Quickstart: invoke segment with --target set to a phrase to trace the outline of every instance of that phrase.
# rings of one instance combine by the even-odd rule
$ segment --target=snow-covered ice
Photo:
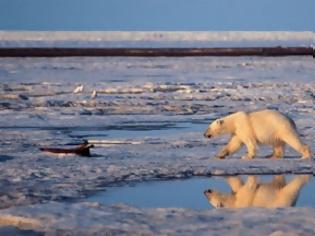
[[[186,58],[0,58],[0,208],[0,226],[0,233],[12,230],[30,230],[55,234],[95,234],[103,232],[128,234],[190,234],[194,232],[206,235],[228,234],[232,232],[239,235],[292,233],[299,234],[313,234],[315,209],[293,208],[268,210],[264,209],[222,210],[197,211],[189,209],[139,209],[124,205],[104,206],[97,203],[84,203],[85,198],[111,185],[143,181],[217,175],[297,173],[314,174],[315,165],[313,160],[298,160],[298,153],[287,147],[286,158],[279,160],[268,160],[263,158],[272,151],[264,146],[258,150],[258,158],[247,162],[239,159],[241,152],[224,161],[213,160],[215,153],[226,141],[225,137],[208,141],[201,136],[208,123],[217,117],[239,110],[249,111],[267,107],[278,109],[294,118],[303,140],[315,151],[314,140],[315,63],[312,57],[292,57],[270,58],[259,57],[219,58],[212,57],[196,58]],[[40,152],[38,147],[49,146],[72,146],[84,140],[88,140],[96,144],[91,157],[66,156],[60,157]],[[26,218],[10,221],[5,216]],[[78,86],[85,88],[79,93],[73,93]],[[90,97],[94,90],[97,96]]]
[[[38,204],[3,210],[0,211],[1,215],[0,220],[5,221],[7,217],[17,216],[24,217],[20,221],[20,231],[32,230],[33,233],[37,233],[44,232],[49,235],[121,235],[190,235],[194,234],[203,235],[309,235],[314,235],[314,209],[302,208],[295,208],[261,209],[263,208],[234,210],[230,209],[221,209],[202,211],[198,211],[190,209],[176,208],[163,208],[141,209],[136,208],[125,205],[119,205],[108,207],[103,206],[96,203],[89,203],[71,204],[51,202],[45,205]]]

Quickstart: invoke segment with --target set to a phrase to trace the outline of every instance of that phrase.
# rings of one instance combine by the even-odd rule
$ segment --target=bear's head
[[[225,124],[225,120],[223,119],[218,119],[212,122],[212,123],[208,125],[208,127],[204,133],[204,137],[207,138],[215,137],[220,135],[228,133],[228,132],[227,128]]]
[[[234,208],[235,196],[233,192],[229,193],[225,193],[214,190],[209,189],[204,191],[204,194],[208,200],[211,205],[216,208]]]

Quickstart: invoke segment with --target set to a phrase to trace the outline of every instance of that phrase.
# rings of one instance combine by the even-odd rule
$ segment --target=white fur
[[[244,145],[247,147],[248,152],[244,159],[252,159],[256,154],[257,145],[262,144],[272,145],[273,149],[272,157],[278,158],[283,156],[285,143],[287,144],[298,152],[302,154],[303,158],[311,158],[311,152],[308,146],[302,143],[296,131],[294,122],[284,115],[277,111],[266,109],[264,110],[248,113],[242,112],[238,112],[216,120],[209,125],[204,135],[204,136],[209,138],[230,133],[231,138],[228,144],[222,149],[221,149],[217,155],[218,158],[222,158],[237,151]]]

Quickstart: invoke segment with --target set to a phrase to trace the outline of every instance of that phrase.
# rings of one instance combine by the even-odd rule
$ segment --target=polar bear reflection
[[[287,182],[282,174],[274,177],[270,182],[264,183],[259,181],[259,177],[255,176],[249,176],[246,182],[244,183],[240,176],[236,177],[227,177],[227,182],[233,191],[229,193],[225,193],[209,189],[203,192],[212,206],[216,208],[234,208],[257,207],[273,208],[294,206],[299,195],[301,188],[310,180],[310,176],[306,175],[295,176],[291,181]]]

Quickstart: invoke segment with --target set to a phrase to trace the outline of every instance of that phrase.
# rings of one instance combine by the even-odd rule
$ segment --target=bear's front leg
[[[229,153],[226,147],[227,145],[223,147],[215,156],[216,159],[225,159],[226,156],[230,154]]]
[[[245,160],[250,160],[254,158],[256,155],[256,145],[254,141],[248,140],[249,141],[245,142],[245,144],[247,148],[247,153],[246,155],[241,158]]]
[[[241,140],[236,136],[232,136],[232,137],[228,143],[228,144],[223,147],[218,153],[219,154],[216,154],[215,158],[222,159],[226,158],[224,157],[231,154],[232,154],[241,148],[242,144]]]

